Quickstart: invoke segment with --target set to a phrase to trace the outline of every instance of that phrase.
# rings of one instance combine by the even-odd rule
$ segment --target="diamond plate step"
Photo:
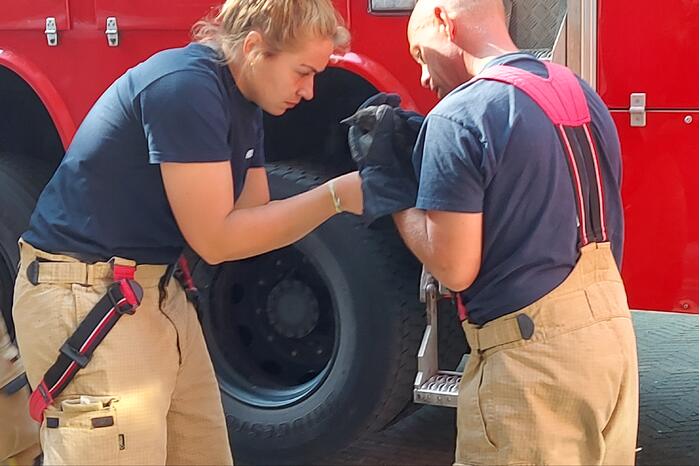
[[[414,389],[414,401],[418,403],[449,407],[457,407],[457,401],[459,389],[459,385],[461,381],[461,373],[452,371],[438,371],[438,373],[432,376],[418,388]]]

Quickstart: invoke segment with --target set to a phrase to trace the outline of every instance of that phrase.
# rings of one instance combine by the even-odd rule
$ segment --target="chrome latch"
[[[53,47],[58,45],[58,35],[56,21],[55,17],[46,17],[46,23],[45,34],[47,38],[48,47],[49,46]]]
[[[630,106],[629,110],[630,116],[630,127],[646,127],[646,93],[632,93],[630,96]]]
[[[107,17],[106,22],[106,28],[105,33],[107,37],[107,42],[110,47],[115,47],[119,45],[119,35],[116,17]]]

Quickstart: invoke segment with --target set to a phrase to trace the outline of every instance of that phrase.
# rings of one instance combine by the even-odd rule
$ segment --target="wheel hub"
[[[285,337],[299,339],[311,334],[319,320],[319,305],[314,293],[306,284],[300,281],[287,279],[280,282],[272,289],[268,297],[266,311],[269,324],[274,328],[276,332]]]
[[[334,304],[327,284],[314,262],[308,260],[304,253],[294,245],[246,260],[227,263],[213,269],[202,269],[211,273],[209,280],[210,286],[204,295],[204,305],[209,307],[203,326],[207,335],[209,348],[223,390],[244,403],[265,407],[291,405],[308,396],[321,386],[330,369],[335,354],[337,326]]]

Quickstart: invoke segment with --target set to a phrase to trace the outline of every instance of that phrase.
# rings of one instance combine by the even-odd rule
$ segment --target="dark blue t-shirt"
[[[520,90],[500,82],[482,80],[456,89],[441,101],[427,116],[418,139],[415,157],[422,157],[417,207],[426,210],[483,213],[483,247],[480,271],[475,281],[462,295],[468,308],[470,321],[480,324],[527,306],[545,295],[562,282],[572,270],[579,256],[576,206],[573,188],[564,152],[554,127],[539,106]],[[620,195],[621,167],[620,147],[614,123],[604,103],[584,81],[580,80],[589,105],[594,136],[599,143],[608,232],[618,267],[621,263],[623,236],[623,215]],[[545,65],[525,53],[510,53],[492,60],[487,66],[508,64],[547,77]]]
[[[116,255],[143,263],[166,264],[176,261],[185,244],[167,200],[159,167],[160,162],[213,162],[231,160],[236,198],[243,190],[247,168],[264,166],[262,110],[244,98],[238,89],[228,68],[213,49],[200,44],[191,44],[183,48],[162,51],[128,71],[109,87],[92,108],[79,128],[58,169],[42,193],[23,238],[35,247],[49,252],[70,254],[91,260],[106,260]]]

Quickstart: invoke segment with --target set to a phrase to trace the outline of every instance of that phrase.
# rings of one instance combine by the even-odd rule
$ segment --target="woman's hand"
[[[336,194],[340,201],[340,206],[342,211],[352,213],[356,215],[361,215],[363,211],[363,198],[361,186],[361,179],[358,172],[356,171],[338,177],[330,181],[334,184]]]

